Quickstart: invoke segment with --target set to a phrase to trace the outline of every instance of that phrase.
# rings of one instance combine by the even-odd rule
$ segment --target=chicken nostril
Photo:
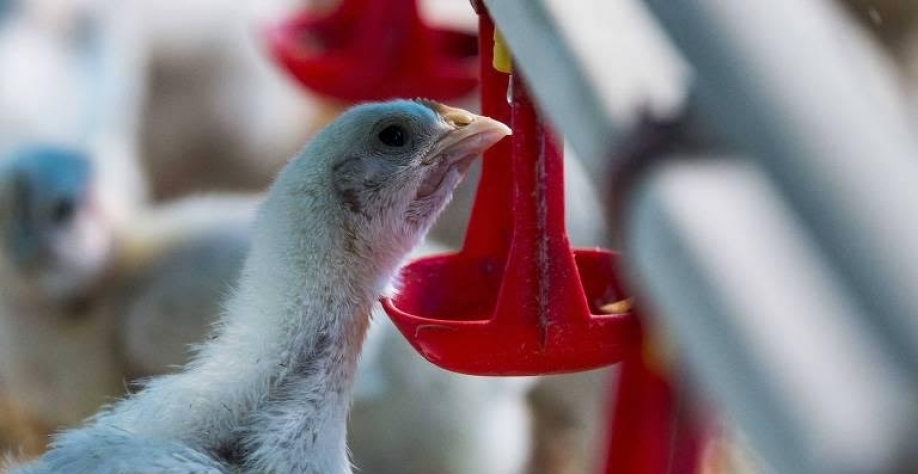
[[[463,128],[471,124],[475,120],[475,116],[465,111],[461,110],[451,110],[447,113],[443,115],[445,120],[453,125],[458,128]]]
[[[470,125],[474,121],[474,117],[470,115],[464,115],[453,120],[453,122],[457,127],[461,128]]]

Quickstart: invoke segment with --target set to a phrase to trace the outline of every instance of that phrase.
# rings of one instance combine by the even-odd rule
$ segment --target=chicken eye
[[[386,145],[392,147],[403,147],[406,143],[406,136],[407,134],[401,126],[395,125],[390,125],[379,132],[378,137],[381,142]]]

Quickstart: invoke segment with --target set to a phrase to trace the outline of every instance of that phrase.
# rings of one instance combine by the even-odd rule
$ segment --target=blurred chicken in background
[[[93,412],[96,407],[121,389],[120,372],[111,355],[114,351],[110,342],[114,327],[106,312],[92,312],[91,302],[96,292],[101,290],[112,262],[113,246],[110,221],[93,200],[90,160],[85,154],[65,148],[34,145],[17,149],[0,161],[0,314],[0,387],[12,403],[21,405],[24,413],[16,416],[20,426],[28,426],[42,435],[55,426],[73,423]]]
[[[129,10],[90,2],[28,1],[3,1],[0,18],[0,166],[3,170],[3,202],[0,295],[0,397],[4,398],[0,439],[2,450],[22,448],[35,455],[44,445],[48,431],[59,425],[76,422],[123,387],[120,370],[113,361],[109,337],[115,331],[107,315],[89,308],[104,285],[113,263],[113,229],[125,221],[146,198],[146,184],[139,166],[136,143],[142,99],[142,64],[133,45],[137,43]]]
[[[184,359],[186,348],[167,345],[186,336],[160,334],[164,326],[179,332],[186,323],[213,319],[219,309],[216,303],[229,288],[248,243],[248,224],[258,198],[191,199],[171,205],[136,211],[123,226],[115,226],[97,203],[97,181],[88,155],[67,148],[47,145],[29,145],[18,148],[0,160],[0,388],[11,403],[22,406],[15,429],[39,432],[78,422],[113,397],[122,394],[128,378],[163,372]],[[166,343],[172,358],[144,349]],[[145,324],[151,314],[162,318],[152,328]],[[168,293],[161,289],[180,282],[184,285]],[[17,449],[16,443],[3,448]]]
[[[172,371],[187,360],[193,345],[203,340],[222,308],[222,302],[233,288],[249,248],[251,223],[261,194],[198,194],[140,210],[120,233],[119,284],[113,287],[113,300],[118,313],[118,333],[119,355],[123,359],[127,381]]]

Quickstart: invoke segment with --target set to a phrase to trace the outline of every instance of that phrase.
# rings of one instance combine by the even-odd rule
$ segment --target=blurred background
[[[301,11],[329,13],[340,7],[338,0],[0,0],[0,452],[40,455],[52,432],[79,422],[144,378],[173,370],[189,356],[187,346],[204,338],[234,280],[248,245],[249,223],[261,194],[282,165],[325,123],[354,101],[305,87],[282,67],[282,54],[269,47],[270,26]],[[559,376],[490,379],[450,374],[420,359],[381,313],[375,318],[362,361],[350,431],[355,463],[363,472],[419,474],[558,474],[596,472],[602,467],[616,368]],[[545,1],[567,40],[578,51],[605,51],[583,60],[592,78],[605,88],[603,105],[620,125],[637,126],[649,111],[673,111],[686,99],[690,75],[640,1],[584,2]],[[897,95],[892,106],[913,117],[914,86],[918,80],[918,3],[911,0],[839,0],[847,18],[893,74]],[[565,156],[568,232],[575,245],[609,247],[616,228],[608,205],[607,155],[578,156],[570,149]],[[702,465],[704,472],[759,472],[762,468],[744,435],[725,417]],[[476,183],[473,172],[418,254],[460,247]],[[475,35],[478,17],[466,0],[420,0],[415,5],[426,25]],[[478,111],[478,89],[472,87],[446,93],[441,101]],[[477,65],[474,47],[449,59],[474,76]],[[405,72],[400,57],[384,58],[373,67]],[[354,1],[366,12],[386,11],[368,6],[390,0]],[[383,28],[393,19],[382,16],[360,20]],[[374,77],[374,70],[357,69],[355,77]]]

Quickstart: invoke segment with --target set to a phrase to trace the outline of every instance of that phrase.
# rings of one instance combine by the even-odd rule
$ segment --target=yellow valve
[[[506,45],[503,37],[495,27],[493,38],[494,40],[492,65],[497,71],[509,74],[512,73],[512,57],[510,52]]]

